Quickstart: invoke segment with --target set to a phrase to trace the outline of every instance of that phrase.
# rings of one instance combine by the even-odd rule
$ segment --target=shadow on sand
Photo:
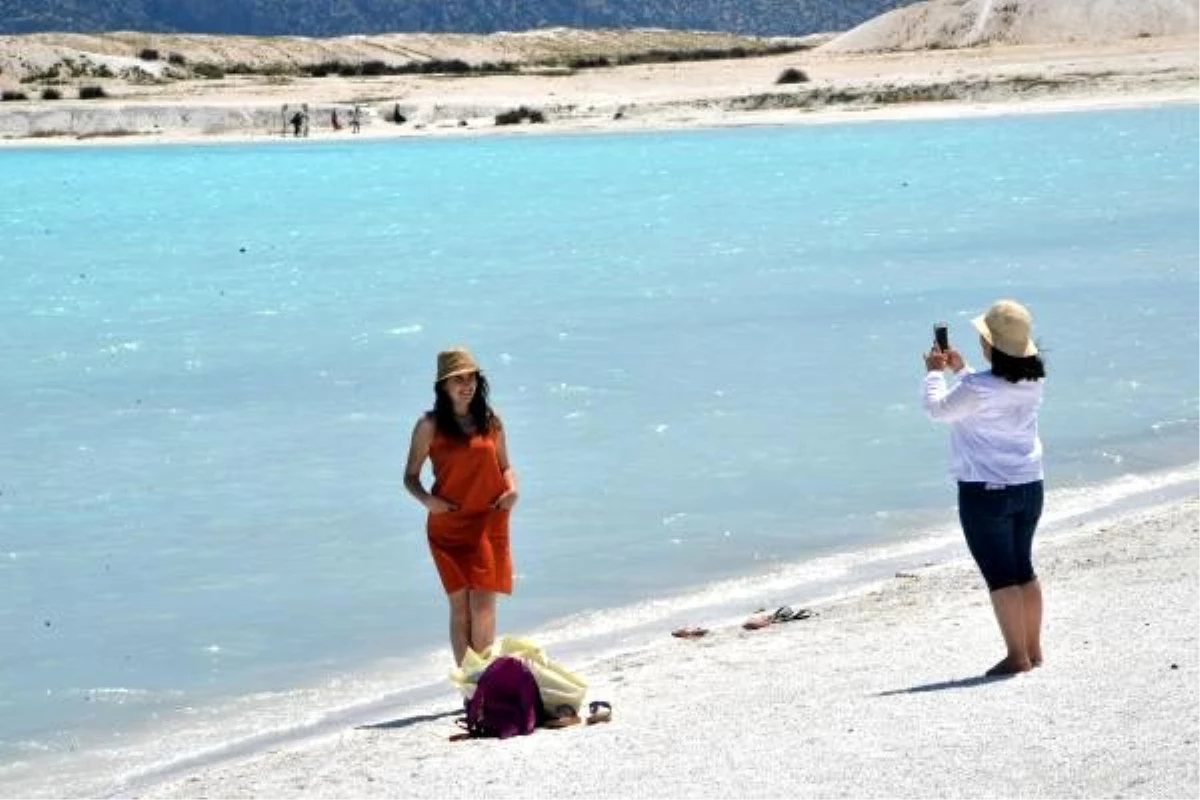
[[[462,708],[433,714],[426,714],[392,720],[384,722],[356,726],[356,730],[401,729],[415,724],[463,715]]]
[[[914,686],[902,689],[898,689],[879,692],[874,696],[883,697],[911,693],[917,693],[967,688],[990,683],[1003,681],[1011,678],[1015,675],[1008,674],[992,676],[981,675],[958,679]]]

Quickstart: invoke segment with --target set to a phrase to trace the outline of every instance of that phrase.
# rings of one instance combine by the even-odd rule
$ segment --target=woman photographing
[[[1038,429],[1038,413],[1042,402],[1045,367],[1032,338],[1032,318],[1028,310],[1015,300],[999,300],[971,323],[978,332],[982,354],[991,369],[977,373],[967,366],[958,350],[936,346],[926,354],[923,407],[930,419],[950,424],[951,472],[958,485],[958,512],[967,545],[987,585],[994,612],[1007,649],[1007,655],[987,671],[988,676],[1017,674],[1042,663],[1041,630],[1043,607],[1041,588],[1032,563],[1032,542],[1043,508],[1043,451]],[[956,382],[949,387],[943,371],[952,370]]]

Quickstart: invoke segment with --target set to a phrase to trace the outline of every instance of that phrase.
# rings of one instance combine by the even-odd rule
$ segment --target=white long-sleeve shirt
[[[932,420],[951,424],[951,474],[957,481],[1012,485],[1018,485],[1043,479],[1042,445],[1038,430],[1038,412],[1042,402],[1043,380],[1022,381],[1015,384],[986,372],[977,373],[967,368],[956,374],[958,381],[949,389],[942,371],[928,372],[924,380],[923,408]]]

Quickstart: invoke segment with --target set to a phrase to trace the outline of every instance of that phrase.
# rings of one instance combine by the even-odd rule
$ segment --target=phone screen
[[[934,325],[934,341],[939,350],[945,351],[949,349],[948,330],[948,326],[945,322]]]

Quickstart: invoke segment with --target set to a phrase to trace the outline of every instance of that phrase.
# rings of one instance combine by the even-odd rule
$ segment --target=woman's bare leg
[[[481,652],[492,645],[495,637],[496,617],[496,593],[488,591],[473,590],[469,592],[470,622],[470,641],[472,648],[477,652]]]
[[[468,590],[464,589],[448,595],[450,610],[449,629],[450,641],[456,665],[460,666],[470,643],[471,616]]]
[[[1042,593],[1039,580],[1035,577],[1033,580],[1020,586],[1024,608],[1027,651],[1032,666],[1039,666],[1042,662],[1043,658],[1040,639],[1043,609]]]
[[[1022,586],[1010,586],[991,592],[990,596],[995,614],[1001,630],[1007,650],[1007,656],[987,671],[986,675],[1005,675],[1028,671],[1032,668],[1028,650],[1028,640],[1026,630],[1026,612],[1024,607]]]

